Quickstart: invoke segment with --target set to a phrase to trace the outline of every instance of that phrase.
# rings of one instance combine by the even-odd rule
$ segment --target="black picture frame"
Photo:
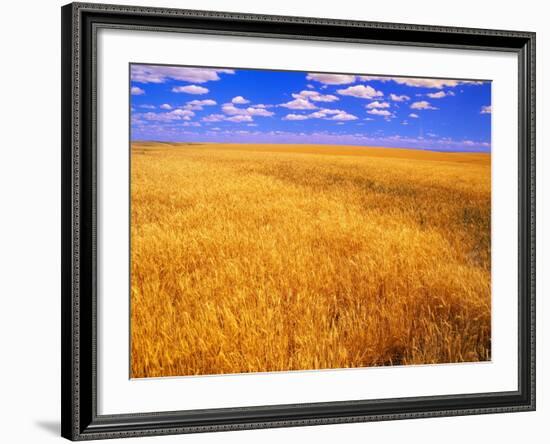
[[[277,427],[526,411],[535,410],[535,33],[526,32],[294,17],[78,3],[62,6],[62,79],[62,277],[62,436],[71,440],[82,440]],[[519,131],[518,148],[519,170],[518,195],[519,199],[518,338],[518,391],[302,404],[109,415],[97,415],[96,344],[96,128],[95,71],[96,32],[100,27],[201,33],[362,43],[368,43],[511,52],[517,55],[519,70]]]

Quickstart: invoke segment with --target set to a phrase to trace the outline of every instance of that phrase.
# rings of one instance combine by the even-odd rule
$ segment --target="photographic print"
[[[335,73],[143,64],[129,66],[130,120],[130,286],[130,377],[137,378],[332,369],[401,365],[438,364],[489,361],[491,357],[491,81],[476,79],[413,78],[399,73]]]

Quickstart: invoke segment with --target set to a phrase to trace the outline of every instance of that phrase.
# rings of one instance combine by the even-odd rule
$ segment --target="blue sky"
[[[377,146],[411,148],[447,151],[491,151],[491,82],[481,81],[371,75],[341,74],[243,69],[231,69],[132,64],[130,68],[131,128],[131,140],[157,141],[250,143],[299,143]]]

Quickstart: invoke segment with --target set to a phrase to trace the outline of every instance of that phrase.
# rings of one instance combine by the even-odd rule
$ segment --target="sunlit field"
[[[443,153],[414,150],[318,145],[166,144],[167,143],[133,143],[131,157],[131,377],[150,377],[484,361],[490,359],[491,343],[490,217],[491,191],[490,153]]]

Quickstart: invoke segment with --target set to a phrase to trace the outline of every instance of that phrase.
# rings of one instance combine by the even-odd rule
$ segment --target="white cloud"
[[[338,97],[330,94],[324,95],[316,91],[303,90],[299,93],[292,94],[292,97],[296,99],[303,99],[310,100],[316,102],[331,102],[339,100]]]
[[[253,106],[245,108],[238,108],[232,103],[226,103],[222,105],[222,110],[225,114],[212,114],[201,119],[206,122],[217,122],[221,121],[242,122],[253,122],[253,116],[269,117],[273,115],[274,113],[264,108]]]
[[[283,116],[283,120],[295,120],[293,121],[300,120],[305,120],[310,118],[310,116],[309,115],[299,114],[289,114],[284,117]]]
[[[327,109],[325,108],[309,114],[289,114],[282,119],[285,120],[296,120],[317,119],[321,119],[341,121],[346,121],[355,120],[359,119],[356,116],[339,109]]]
[[[359,80],[364,81],[376,81],[387,82],[393,79],[391,77],[383,76],[374,76],[366,75],[364,76],[358,76]]]
[[[310,119],[311,118],[319,118],[319,119],[327,117],[328,114],[331,114],[324,111],[325,110],[320,110],[308,115]]]
[[[411,109],[426,110],[434,110],[438,108],[432,106],[429,102],[425,101],[417,101],[419,102],[414,102],[410,107]]]
[[[390,97],[392,101],[401,102],[410,100],[410,97],[406,95],[397,95],[392,93],[391,92]]]
[[[479,81],[454,80],[450,79],[441,79],[419,78],[396,77],[374,76],[370,76],[359,76],[358,79],[362,81],[378,81],[385,82],[392,81],[396,83],[414,87],[434,88],[439,89],[446,87],[454,87],[458,85],[468,84],[477,85],[483,84],[483,82]]]
[[[316,73],[309,73],[305,79],[315,81],[325,84],[336,85],[349,84],[354,82],[357,76],[354,75],[338,74]]]
[[[194,112],[190,110],[181,109],[178,109],[174,110],[169,113],[168,114],[176,116],[179,116],[184,119],[187,120],[191,117],[192,117],[196,114]]]
[[[369,114],[381,116],[388,117],[394,116],[393,115],[390,111],[377,109],[372,109],[366,112]]]
[[[157,113],[149,112],[141,114],[136,115],[137,118],[142,118],[149,121],[158,121],[162,122],[178,120],[190,120],[195,114],[193,111],[180,109],[178,109],[165,113]]]
[[[169,80],[185,81],[195,83],[204,83],[210,81],[216,81],[220,80],[219,74],[234,74],[235,71],[231,69],[220,69],[198,68],[151,65],[132,65],[131,70],[131,77],[132,81],[142,83],[164,83]]]
[[[145,94],[145,91],[142,89],[136,86],[132,86],[134,87],[131,87],[131,95],[141,95]]]
[[[243,109],[235,107],[232,103],[227,103],[223,105],[222,106],[222,110],[225,114],[232,115],[246,114]]]
[[[317,102],[331,102],[338,101],[339,99],[337,96],[329,94],[327,95],[318,94],[320,95],[317,95],[310,97],[311,100]]]
[[[445,87],[453,87],[458,85],[462,82],[456,80],[444,79],[413,78],[394,77],[392,80],[399,84],[403,84],[408,86],[417,87],[432,88],[441,89]]]
[[[252,106],[247,108],[246,109],[246,113],[247,111],[248,115],[255,116],[269,117],[273,115],[274,113],[264,108],[261,108]]]
[[[246,104],[250,103],[250,101],[241,96],[236,96],[230,101],[234,104]]]
[[[253,120],[251,116],[249,115],[233,115],[235,116],[228,117],[224,120],[235,122],[252,122]]]
[[[414,113],[412,113],[408,115],[410,116],[408,117],[413,118],[419,118],[419,115]]]
[[[366,99],[372,99],[378,97],[382,97],[383,93],[379,91],[375,90],[375,89],[368,85],[355,85],[344,89],[340,89],[336,92],[341,95],[351,96]]]
[[[160,108],[165,110],[169,110],[173,109],[171,105],[165,103],[160,106]]]
[[[445,87],[453,87],[464,84],[480,85],[484,83],[480,81],[466,81],[462,80],[440,79],[416,78],[411,78],[396,77],[392,78],[396,83],[403,84],[408,86],[417,87],[432,88],[441,89]]]
[[[383,102],[376,101],[372,102],[365,106],[369,109],[379,108],[381,109],[390,107],[390,104],[386,102]]]
[[[486,105],[488,106],[482,106],[480,113],[483,114],[491,114],[492,112],[492,106],[490,105]]]
[[[208,93],[209,91],[207,88],[195,85],[189,85],[185,86],[180,86],[172,88],[172,92],[177,93],[185,93],[197,95],[200,95]]]
[[[206,99],[202,100],[194,100],[187,103],[191,105],[202,106],[213,106],[217,104],[218,103],[214,100],[210,99]]]
[[[289,102],[279,105],[290,109],[299,109],[303,110],[312,109],[316,109],[317,107],[308,100],[303,98],[298,98]]]
[[[439,91],[434,93],[429,93],[426,95],[430,98],[434,99],[438,99],[446,97],[448,95],[443,91]]]
[[[147,109],[155,109],[157,108],[153,105],[145,104],[137,106],[140,108]]]
[[[206,99],[202,100],[194,100],[190,101],[185,105],[185,109],[198,110],[202,110],[204,106],[213,106],[217,104],[217,102],[211,99]]]
[[[337,109],[333,109],[324,108],[310,115],[322,114],[323,116],[323,117],[327,115],[344,113],[345,111]]]
[[[225,120],[226,116],[225,116],[221,114],[211,114],[211,115],[203,117],[202,121],[209,122],[217,122]]]
[[[330,120],[344,121],[357,120],[358,118],[357,116],[350,114],[346,112],[341,112],[343,113],[336,114],[331,117]]]
[[[231,115],[240,115],[257,116],[268,117],[273,115],[274,113],[262,107],[251,106],[246,108],[241,108],[235,107],[234,103],[227,103],[222,106],[222,111],[226,114]]]

